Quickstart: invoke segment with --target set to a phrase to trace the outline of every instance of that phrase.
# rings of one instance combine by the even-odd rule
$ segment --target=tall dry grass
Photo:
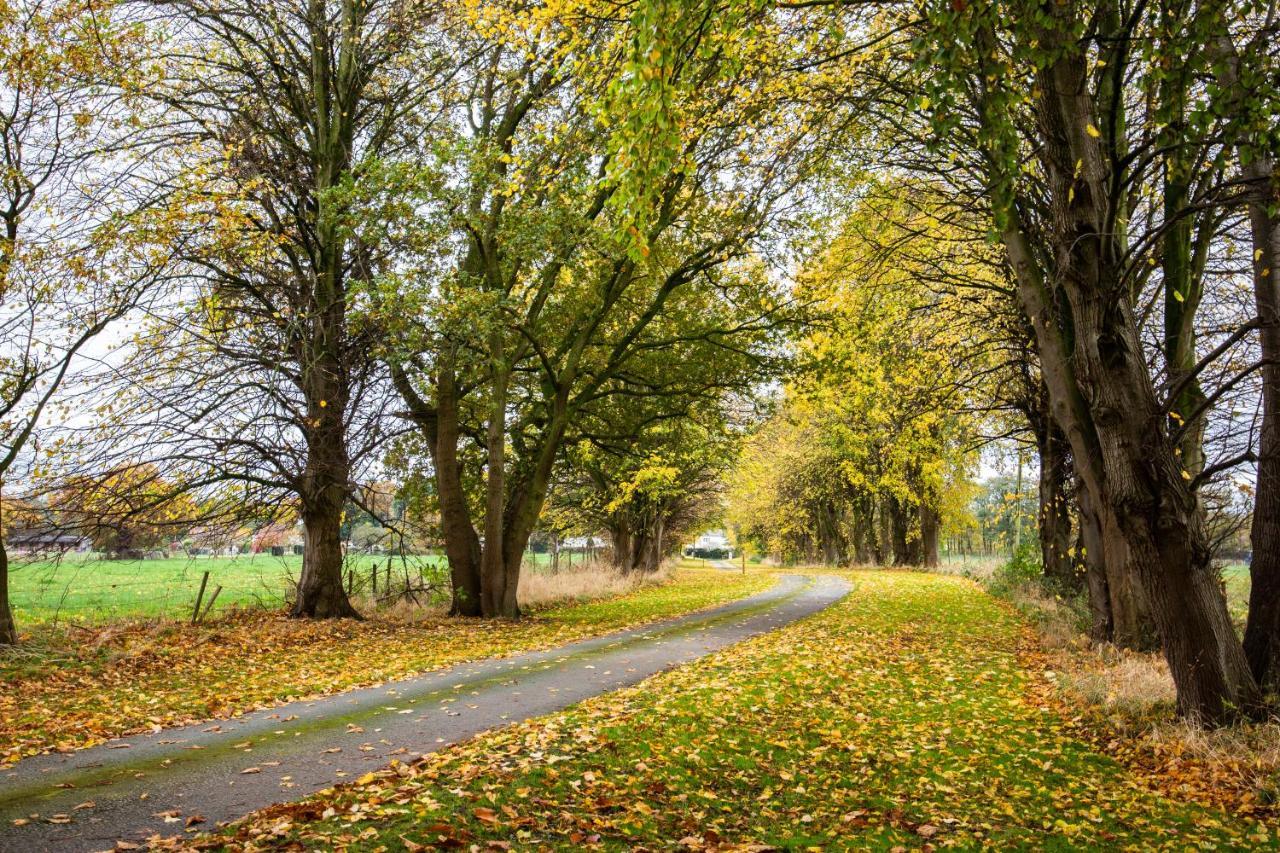
[[[518,591],[518,600],[521,608],[543,608],[554,604],[597,599],[622,595],[643,587],[664,582],[670,578],[671,568],[666,562],[654,573],[645,575],[620,573],[604,560],[596,560],[554,572],[544,568],[522,571]]]
[[[1187,794],[1229,807],[1274,809],[1280,802],[1280,719],[1235,725],[1219,729],[1205,729],[1182,721],[1176,717],[1176,691],[1167,665],[1160,652],[1138,652],[1116,648],[1110,644],[1094,645],[1081,629],[1081,604],[1046,594],[1037,584],[1024,584],[1007,591],[1006,598],[1028,616],[1052,670],[1052,677],[1062,698],[1107,735],[1099,741],[1120,748],[1121,755],[1165,774],[1189,772],[1199,783],[1185,788]]]

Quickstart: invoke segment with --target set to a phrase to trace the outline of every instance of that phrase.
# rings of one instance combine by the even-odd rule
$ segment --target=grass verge
[[[1245,848],[1274,843],[1274,831],[1258,820],[1168,798],[1138,786],[1125,768],[1074,737],[1060,716],[1028,698],[1036,680],[1019,657],[1025,622],[968,580],[904,572],[856,572],[854,594],[821,614],[558,714],[504,728],[407,765],[400,764],[314,798],[257,813],[220,836],[193,842],[199,849],[546,849],[837,850],[955,847],[1013,849],[1130,849]]]
[[[207,625],[193,626],[177,622],[122,625],[86,632],[80,647],[51,650],[19,649],[0,655],[0,679],[6,686],[0,698],[0,768],[32,753],[83,748],[123,734],[208,719],[229,717],[297,698],[327,694],[407,676],[465,661],[548,647],[710,607],[767,589],[775,582],[769,573],[732,574],[694,565],[681,566],[665,582],[640,586],[622,595],[596,599],[581,583],[571,585],[578,600],[543,606],[521,621],[457,620],[429,611],[358,622],[347,620],[316,622],[289,619],[278,613],[239,612]]]
[[[1140,784],[1171,797],[1187,799],[1240,814],[1280,818],[1280,720],[1243,724],[1210,731],[1177,720],[1175,687],[1162,653],[1121,650],[1109,645],[1094,647],[1081,629],[1087,618],[1072,601],[1045,594],[1036,584],[1020,584],[1006,591],[1007,600],[1027,617],[1032,631],[1023,646],[1024,665],[1040,675],[1034,691],[1039,703],[1066,718],[1073,734],[1128,766]]]

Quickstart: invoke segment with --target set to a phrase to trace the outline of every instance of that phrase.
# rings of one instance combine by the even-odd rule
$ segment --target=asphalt
[[[385,766],[395,758],[405,762],[502,725],[559,710],[591,696],[613,690],[820,611],[847,595],[851,584],[837,577],[786,575],[769,591],[714,609],[544,651],[466,664],[408,679],[255,712],[230,720],[204,723],[133,736],[74,753],[32,757],[0,773],[0,851],[90,851],[112,849],[117,840],[138,843],[152,836],[204,831],[269,805],[294,800]]]

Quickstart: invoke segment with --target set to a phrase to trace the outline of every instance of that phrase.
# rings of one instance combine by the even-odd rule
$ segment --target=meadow
[[[229,556],[182,556],[142,560],[106,560],[93,553],[65,555],[55,559],[13,558],[10,569],[11,599],[18,623],[27,627],[52,624],[62,620],[80,623],[100,623],[123,618],[180,618],[191,614],[205,571],[210,572],[204,601],[207,605],[216,588],[222,587],[210,613],[219,613],[233,607],[279,608],[288,600],[302,568],[301,555],[272,556],[264,553]],[[383,589],[389,563],[394,586],[402,585],[407,573],[415,587],[430,587],[429,597],[444,599],[447,582],[444,557],[439,553],[403,557],[371,554],[348,555],[347,567],[353,592],[371,591],[374,567],[379,571],[379,584]],[[528,553],[525,560],[535,570],[548,564],[549,555]]]

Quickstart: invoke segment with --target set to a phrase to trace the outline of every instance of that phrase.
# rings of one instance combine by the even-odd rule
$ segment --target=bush
[[[1043,576],[1039,544],[1034,540],[1027,540],[1021,543],[1009,560],[999,566],[992,575],[989,584],[991,591],[997,594],[1005,594],[1025,585],[1039,583]]]

